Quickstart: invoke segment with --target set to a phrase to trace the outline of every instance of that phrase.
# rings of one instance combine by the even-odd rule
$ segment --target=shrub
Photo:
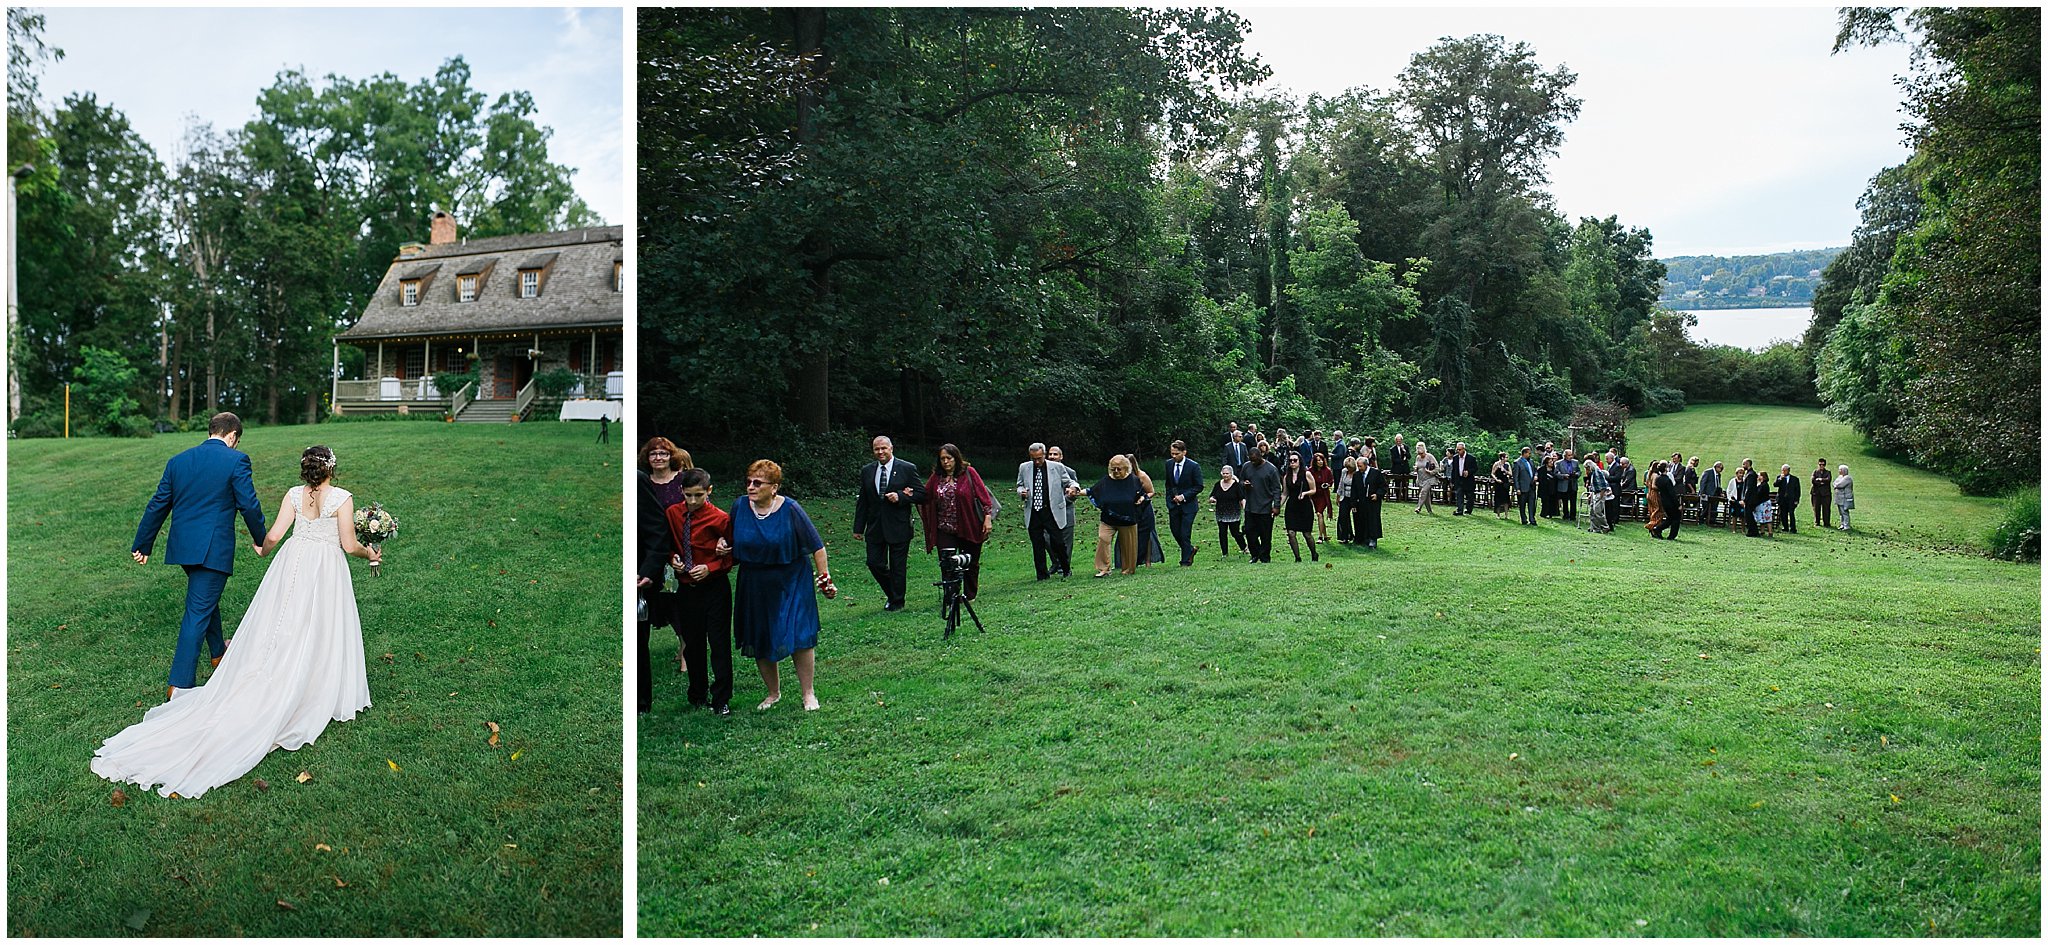
[[[467,372],[442,372],[433,374],[434,385],[443,398],[451,398],[466,385],[477,381],[479,374],[474,370]]]
[[[2007,505],[2003,518],[1990,534],[1991,553],[1995,557],[2011,561],[2034,562],[2040,561],[2041,541],[2041,491],[2039,487],[2032,487],[2015,494]]]
[[[394,411],[390,412],[344,414],[338,415],[330,414],[325,416],[321,422],[330,423],[425,421],[440,422],[445,420],[445,411],[433,410],[414,410],[406,414],[401,414]]]
[[[109,422],[103,431],[110,436],[130,438],[147,438],[155,435],[154,423],[149,418],[131,414],[118,417]]]
[[[53,438],[63,436],[63,411],[44,408],[25,411],[14,423],[10,431],[16,438]]]
[[[539,393],[544,396],[554,398],[564,397],[578,382],[580,375],[560,367],[537,373],[532,380]]]
[[[741,470],[756,459],[769,458],[783,467],[784,481],[780,492],[802,501],[823,496],[848,495],[853,492],[858,470],[873,459],[869,435],[855,430],[835,430],[820,434],[805,433],[791,427],[770,434],[757,445],[740,447],[739,452],[753,451],[741,461]],[[737,489],[730,495],[743,497],[744,489]]]

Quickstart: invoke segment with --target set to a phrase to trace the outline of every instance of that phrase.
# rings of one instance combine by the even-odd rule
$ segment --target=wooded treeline
[[[1906,163],[1877,173],[1858,203],[1863,217],[1851,246],[1825,270],[1806,344],[1816,354],[1819,392],[1829,413],[1869,435],[1880,447],[1938,469],[1975,494],[1997,493],[2038,482],[2041,459],[2040,348],[2040,11],[2038,7],[1971,7],[1951,9],[1845,8],[1836,47],[1904,41],[1914,46],[1914,73],[1902,79],[1915,154]]]
[[[641,11],[641,410],[649,431],[698,441],[801,436],[833,428],[883,430],[914,440],[1019,441],[1055,437],[1073,446],[1157,449],[1176,436],[1208,441],[1231,419],[1370,432],[1395,421],[1556,435],[1578,402],[1613,401],[1637,410],[1677,408],[1694,392],[1717,399],[1812,398],[1807,364],[1796,345],[1767,356],[1691,344],[1682,318],[1654,308],[1665,275],[1647,231],[1610,218],[1564,219],[1545,190],[1545,167],[1580,108],[1569,70],[1544,65],[1529,46],[1489,34],[1446,40],[1416,54],[1391,90],[1356,89],[1332,98],[1250,93],[1269,72],[1242,49],[1246,22],[1233,12],[1141,9],[650,9]]]
[[[1810,305],[1822,271],[1843,249],[1831,248],[1757,255],[1727,257],[1704,255],[1663,258],[1668,273],[1660,303],[1674,309],[1703,309],[1789,307]]]
[[[573,191],[569,169],[548,161],[549,130],[534,123],[531,95],[515,91],[492,100],[469,86],[470,70],[459,56],[449,60],[431,77],[409,82],[387,73],[363,80],[282,71],[270,87],[254,92],[257,117],[229,132],[195,123],[168,163],[134,132],[123,113],[87,92],[47,104],[38,96],[38,68],[62,52],[43,43],[40,15],[9,9],[8,168],[34,167],[18,184],[19,335],[14,339],[22,396],[18,435],[50,435],[61,421],[62,385],[74,381],[73,429],[140,434],[155,420],[175,422],[229,408],[252,422],[311,422],[324,414],[334,333],[352,323],[402,243],[425,241],[432,211],[451,211],[469,237],[553,230],[599,223]]]

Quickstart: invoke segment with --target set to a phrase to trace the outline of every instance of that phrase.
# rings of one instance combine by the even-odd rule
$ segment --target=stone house
[[[332,408],[336,414],[433,411],[464,421],[526,419],[543,400],[533,380],[539,374],[564,368],[578,377],[567,397],[619,400],[624,390],[623,229],[620,225],[462,241],[452,215],[437,212],[431,220],[429,243],[402,245],[357,322],[335,338]],[[365,358],[362,379],[340,378],[340,345],[360,348]],[[476,380],[457,391],[439,391],[434,376],[472,373]]]

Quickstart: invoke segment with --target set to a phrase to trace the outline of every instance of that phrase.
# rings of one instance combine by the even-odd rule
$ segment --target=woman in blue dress
[[[1139,466],[1136,453],[1123,454],[1139,483],[1139,494],[1136,506],[1136,564],[1141,567],[1164,562],[1163,548],[1157,534],[1156,508],[1152,500],[1156,495],[1153,479]],[[1121,561],[1122,541],[1119,537],[1115,547]]]
[[[829,600],[837,595],[827,567],[827,555],[818,532],[798,502],[778,495],[782,474],[779,464],[759,459],[747,469],[746,498],[731,507],[728,542],[738,575],[734,597],[734,629],[742,654],[755,658],[767,695],[756,709],[767,710],[781,698],[778,663],[787,656],[793,659],[806,711],[820,707],[813,688],[815,650],[821,625],[814,591],[822,591]]]

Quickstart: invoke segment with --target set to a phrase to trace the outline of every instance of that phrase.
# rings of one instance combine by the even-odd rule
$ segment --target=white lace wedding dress
[[[168,702],[150,709],[141,721],[104,742],[90,766],[101,777],[191,798],[236,779],[253,769],[273,748],[296,750],[316,739],[330,722],[350,720],[370,703],[359,616],[347,559],[339,543],[338,528],[354,526],[337,521],[336,511],[350,494],[330,485],[321,509],[311,518],[303,508],[304,485],[287,494],[295,516],[291,535],[277,550],[219,666],[203,686],[181,691]]]

